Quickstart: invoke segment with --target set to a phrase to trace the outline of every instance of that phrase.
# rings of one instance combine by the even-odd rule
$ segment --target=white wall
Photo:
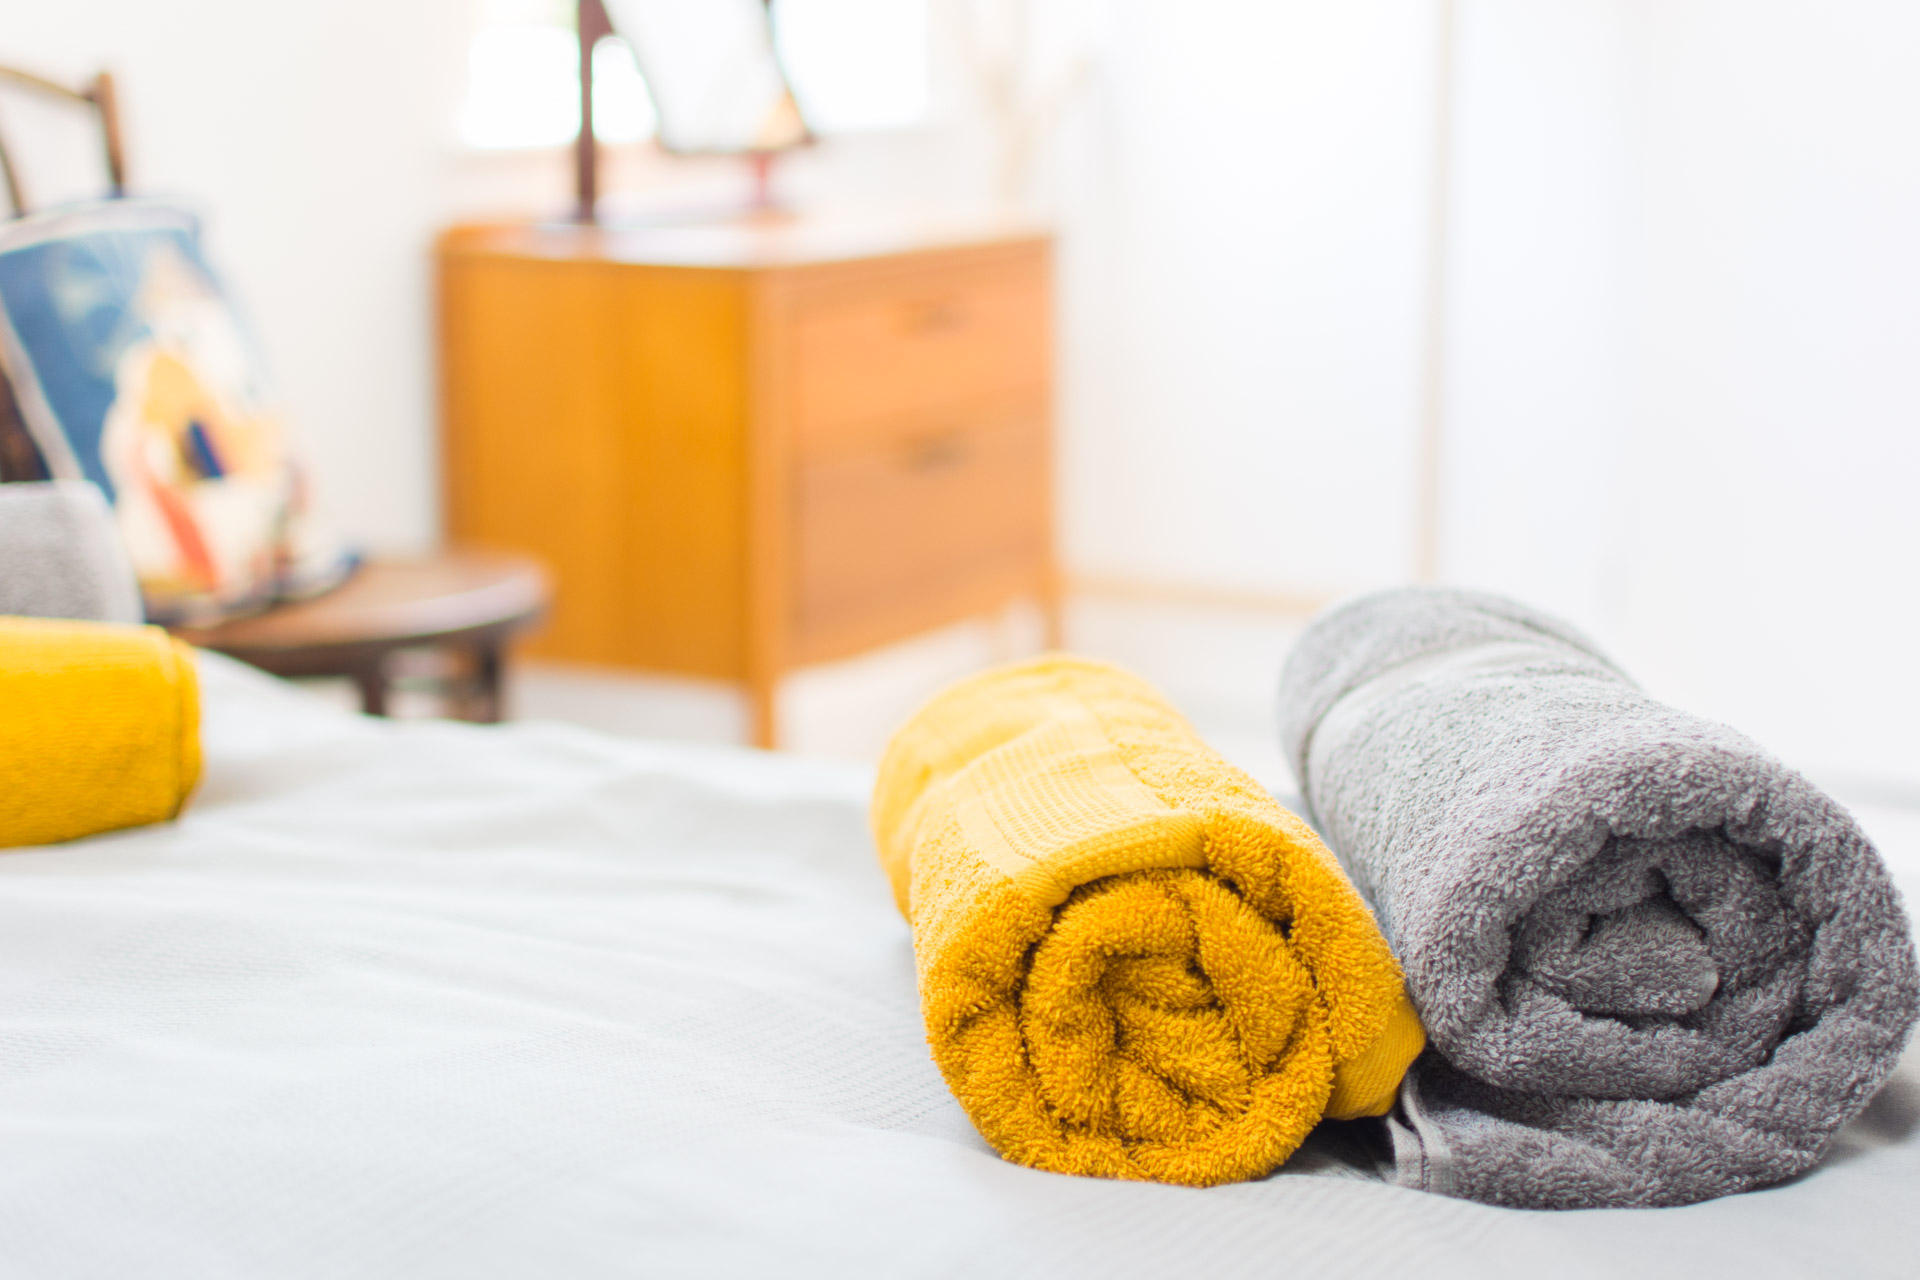
[[[1796,764],[1861,794],[1920,785],[1920,690],[1911,641],[1920,616],[1920,242],[1920,9],[1872,0],[1836,4],[1471,0],[1462,4],[1448,374],[1445,575],[1514,592],[1569,613],[1600,634],[1657,693],[1741,726]]]
[[[1444,338],[1442,578],[1520,595],[1588,626],[1660,695],[1741,726],[1793,762],[1855,794],[1920,793],[1920,679],[1911,639],[1920,629],[1920,130],[1920,9],[1898,0],[1457,0]],[[1437,0],[1328,5],[1203,2],[1178,7],[1108,4],[1095,88],[1056,144],[1052,187],[1065,244],[1065,536],[1069,565],[1102,576],[1312,596],[1404,580],[1413,569],[1411,494],[1429,198]]]
[[[1538,4],[1520,0],[1470,0],[1457,6],[1443,349],[1441,567],[1447,579],[1492,585],[1604,632],[1619,606],[1622,449],[1634,415],[1636,309],[1639,305],[1640,162],[1632,85],[1640,47],[1631,7],[1607,0]]]
[[[1635,531],[1626,628],[1656,676],[1695,692],[1702,704],[1827,770],[1920,779],[1920,684],[1913,638],[1920,629],[1920,165],[1920,8],[1893,0],[1798,5],[1769,0],[1738,4],[1694,2],[1648,6],[1645,378],[1629,509]]]
[[[1423,285],[1433,61],[1432,6],[1422,0],[1362,0],[1341,4],[1196,0],[1174,8],[1138,0],[1111,3],[1095,80],[1057,155],[1063,259],[1065,557],[1077,570],[1105,576],[1304,594],[1398,581],[1411,558],[1410,486]]]

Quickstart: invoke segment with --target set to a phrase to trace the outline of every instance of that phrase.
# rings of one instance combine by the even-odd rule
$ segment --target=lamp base
[[[564,222],[618,228],[718,222],[775,225],[798,220],[799,212],[775,192],[772,180],[774,166],[781,153],[777,151],[758,151],[741,154],[747,167],[749,181],[746,193],[710,194],[703,192],[682,203],[665,203],[651,207],[618,207],[619,194],[598,199],[592,211],[577,211]],[[616,208],[604,207],[613,202]]]

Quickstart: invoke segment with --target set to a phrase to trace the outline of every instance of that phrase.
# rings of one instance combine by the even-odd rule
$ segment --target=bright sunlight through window
[[[467,96],[461,122],[461,135],[470,146],[486,149],[538,148],[565,145],[579,130],[578,46],[574,30],[574,7],[570,0],[479,0],[477,24],[469,47]],[[594,54],[594,107],[596,136],[607,142],[634,142],[653,135],[655,124],[653,106],[630,49],[617,38],[601,42]]]
[[[912,127],[926,117],[928,90],[927,0],[777,0],[772,11],[780,57],[809,124],[816,133],[828,134]],[[523,149],[561,146],[572,140],[579,127],[577,48],[574,0],[476,0],[476,20],[469,49],[467,90],[460,131],[467,145],[480,149]],[[602,42],[594,53],[595,135],[607,143],[636,142],[655,133],[655,109],[630,47],[616,37]]]
[[[904,128],[918,124],[926,115],[928,90],[928,17],[926,0],[778,0],[773,9],[777,48],[804,117],[815,132],[823,134]]]

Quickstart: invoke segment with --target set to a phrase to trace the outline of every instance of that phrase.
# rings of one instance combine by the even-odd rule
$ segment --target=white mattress
[[[1268,1181],[1203,1191],[1059,1177],[1001,1163],[975,1134],[928,1060],[916,1009],[909,938],[873,862],[864,821],[862,771],[749,753],[637,744],[557,727],[386,724],[335,713],[217,659],[206,662],[208,779],[182,823],[0,858],[0,1275],[40,1277],[945,1276],[1632,1276],[1920,1273],[1920,1061],[1910,1060],[1821,1170],[1797,1184],[1685,1209],[1554,1214],[1495,1210],[1367,1181],[1324,1139]]]

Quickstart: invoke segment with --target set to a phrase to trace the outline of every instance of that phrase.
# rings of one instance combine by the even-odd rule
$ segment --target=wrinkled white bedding
[[[556,727],[378,723],[332,711],[221,660],[205,662],[207,774],[201,796],[180,824],[0,856],[0,1275],[29,1277],[958,1276],[1483,1276],[1914,1275],[1920,1261],[1920,1064],[1913,1055],[1820,1171],[1794,1185],[1684,1209],[1553,1214],[1497,1210],[1380,1185],[1360,1175],[1348,1134],[1321,1138],[1274,1179],[1205,1191],[1065,1178],[1003,1164],[973,1132],[928,1059],[916,1010],[910,941],[870,854],[863,771],[748,753],[639,744]]]

